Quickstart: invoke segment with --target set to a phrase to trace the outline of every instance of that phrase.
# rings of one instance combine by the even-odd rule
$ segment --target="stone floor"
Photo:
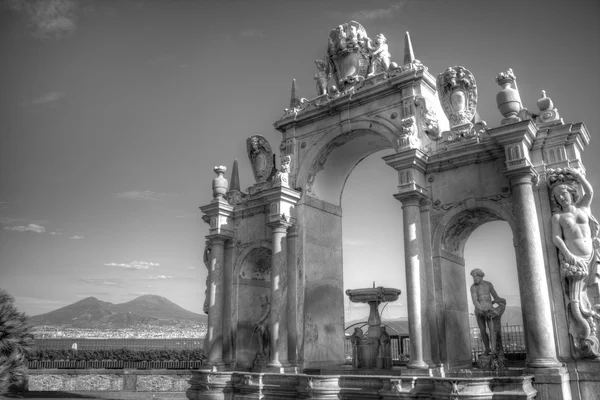
[[[98,391],[94,392],[51,392],[31,391],[20,395],[4,396],[0,395],[0,399],[35,399],[39,400],[62,399],[67,399],[71,400],[80,399],[93,399],[116,400],[170,400],[174,399],[179,400],[188,400],[184,392],[163,392],[159,393],[145,392],[102,392]]]

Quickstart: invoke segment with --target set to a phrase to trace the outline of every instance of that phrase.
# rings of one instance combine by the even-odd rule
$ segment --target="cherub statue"
[[[389,69],[390,65],[390,58],[391,56],[388,50],[387,40],[384,35],[380,33],[376,37],[376,46],[372,46],[372,42],[369,38],[367,45],[368,48],[371,53],[371,63],[368,76],[376,75],[374,74],[381,72],[385,72]]]
[[[322,60],[314,60],[317,67],[318,71],[314,76],[316,82],[317,91],[318,97],[327,93],[327,85],[331,75],[328,69],[328,66],[326,62]]]
[[[344,25],[340,25],[336,28],[337,40],[337,50],[340,51],[345,51],[346,49],[346,38],[347,38],[345,30],[343,26]]]

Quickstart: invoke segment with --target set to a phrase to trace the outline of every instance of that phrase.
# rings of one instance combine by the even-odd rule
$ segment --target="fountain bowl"
[[[346,290],[346,294],[352,302],[361,303],[367,303],[375,301],[380,302],[391,302],[396,301],[401,293],[401,290],[393,288],[375,287],[374,288],[354,289],[350,289]]]

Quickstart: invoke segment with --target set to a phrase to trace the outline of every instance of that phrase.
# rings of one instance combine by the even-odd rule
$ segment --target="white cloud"
[[[62,235],[62,233],[53,231],[48,233],[51,235]]]
[[[166,197],[177,196],[177,193],[160,193],[147,190],[145,191],[130,191],[118,193],[116,195],[117,198],[136,200],[157,201],[162,199]]]
[[[51,103],[61,100],[66,94],[62,92],[50,92],[42,95],[29,101],[28,104],[33,105],[39,105]]]
[[[105,266],[125,268],[128,269],[143,270],[147,270],[152,269],[156,267],[161,265],[158,263],[149,262],[145,261],[132,261],[128,263],[108,263],[104,264]]]
[[[35,224],[29,224],[25,226],[20,226],[4,227],[4,230],[22,232],[29,232],[27,231],[38,233],[43,233],[46,231],[45,227]]]
[[[191,267],[187,267],[187,269],[191,270],[195,270],[198,268],[194,266],[189,266]]]
[[[99,285],[112,286],[122,286],[122,282],[116,279],[93,278],[92,278],[83,278],[82,281],[89,284]]]
[[[241,37],[260,37],[264,36],[263,32],[261,30],[255,29],[243,29],[245,30],[241,30],[239,33]]]
[[[389,7],[385,8],[371,9],[367,9],[361,10],[351,13],[349,17],[347,12],[343,12],[337,11],[330,14],[331,18],[338,20],[345,20],[350,19],[358,22],[367,21],[372,21],[380,19],[390,18],[406,4],[406,0],[401,0],[393,4]]]
[[[76,28],[76,21],[77,17],[76,12],[80,2],[72,0],[12,0],[7,2],[8,6],[14,11],[24,16],[27,20],[29,26],[33,29],[32,33],[34,37],[42,39],[53,37],[60,37],[68,34]]]
[[[83,236],[76,235],[72,235],[74,236],[69,237],[69,239],[74,240],[80,240],[84,238]]]
[[[163,280],[170,279],[174,278],[172,276],[158,275],[156,276],[150,276],[149,279],[154,280]]]

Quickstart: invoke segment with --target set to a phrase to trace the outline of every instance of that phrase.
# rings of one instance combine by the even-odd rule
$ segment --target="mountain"
[[[54,311],[28,318],[31,325],[70,325],[78,327],[97,327],[109,325],[122,326],[129,326],[139,324],[153,324],[158,325],[167,324],[171,325],[185,323],[206,324],[208,316],[186,310],[166,298],[155,295],[144,295],[125,303],[114,304],[102,301],[94,297],[88,297],[77,302]]]

